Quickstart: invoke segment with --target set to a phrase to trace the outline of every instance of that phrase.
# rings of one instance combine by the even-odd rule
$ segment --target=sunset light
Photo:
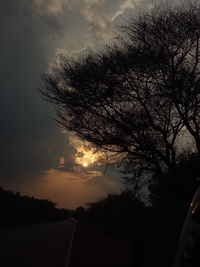
[[[98,161],[99,157],[99,154],[93,153],[95,152],[91,149],[87,149],[83,147],[82,147],[78,149],[78,153],[76,155],[75,161],[80,165],[82,165],[84,167],[88,167],[88,166],[93,164]]]
[[[85,141],[80,140],[80,139],[73,135],[70,135],[70,143],[76,150],[75,161],[78,165],[82,165],[83,167],[87,167],[94,164],[98,162],[99,164],[99,160],[102,158],[103,154],[99,152],[96,152],[94,148],[91,145],[91,144]]]
[[[86,162],[84,162],[83,165],[84,167],[88,167],[88,163]]]

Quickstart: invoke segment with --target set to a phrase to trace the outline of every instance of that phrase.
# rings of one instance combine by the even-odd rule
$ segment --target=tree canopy
[[[180,141],[183,134],[186,130],[195,141],[197,151],[200,152],[200,57],[199,49],[200,32],[200,6],[185,5],[173,7],[155,7],[133,18],[120,28],[117,38],[113,44],[105,47],[99,51],[86,51],[76,58],[63,57],[59,68],[52,73],[44,75],[43,86],[40,91],[47,100],[54,104],[57,112],[57,119],[61,125],[74,133],[82,139],[90,142],[98,149],[111,152],[119,156],[120,161],[137,165],[140,161],[151,169],[161,173],[165,170],[176,171],[178,158],[180,151]]]

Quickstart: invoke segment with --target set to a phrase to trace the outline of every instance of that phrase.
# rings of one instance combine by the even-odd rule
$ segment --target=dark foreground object
[[[72,228],[74,221],[70,219],[69,221],[48,223],[29,226],[23,227],[19,227],[5,230],[1,229],[0,232],[0,266],[5,267],[64,267],[70,241],[71,234]]]

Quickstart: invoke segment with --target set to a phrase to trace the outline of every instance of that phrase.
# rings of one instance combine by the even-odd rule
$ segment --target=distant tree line
[[[69,210],[56,208],[56,203],[46,199],[39,199],[32,197],[27,196],[23,196],[18,192],[14,192],[9,190],[5,190],[0,186],[0,224],[13,225],[33,223],[39,222],[43,222],[68,219],[70,214]]]

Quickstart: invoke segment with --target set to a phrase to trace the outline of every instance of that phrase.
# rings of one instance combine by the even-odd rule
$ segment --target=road
[[[65,267],[70,241],[73,226],[75,222],[72,220],[68,220],[70,221],[47,223],[23,227],[18,227],[10,229],[4,230],[0,230],[0,266],[5,267]]]

